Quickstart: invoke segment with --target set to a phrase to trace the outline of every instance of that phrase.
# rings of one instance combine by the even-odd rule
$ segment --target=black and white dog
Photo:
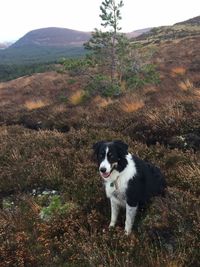
[[[114,227],[116,223],[120,207],[126,207],[126,213],[125,230],[126,234],[130,234],[138,206],[149,201],[151,197],[158,195],[163,194],[166,186],[165,179],[158,168],[128,153],[128,145],[121,141],[117,140],[112,142],[100,141],[93,145],[94,152],[97,158],[100,174],[104,181],[106,194],[110,200],[111,206],[111,221],[109,227]]]

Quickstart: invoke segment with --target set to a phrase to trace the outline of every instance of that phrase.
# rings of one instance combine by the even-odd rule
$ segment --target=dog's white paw
[[[109,229],[111,229],[115,227],[115,224],[111,222],[109,225]]]
[[[127,236],[131,234],[131,229],[127,228],[125,228],[125,235],[127,235]]]

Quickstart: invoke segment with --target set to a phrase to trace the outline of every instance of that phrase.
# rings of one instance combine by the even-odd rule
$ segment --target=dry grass
[[[148,86],[143,89],[144,94],[148,95],[151,94],[158,92],[158,88],[157,88],[153,86]]]
[[[81,90],[77,90],[76,92],[72,94],[69,98],[70,103],[74,105],[78,105],[81,104],[85,95],[85,91]]]
[[[186,68],[185,68],[181,66],[177,67],[175,67],[171,69],[171,73],[172,77],[181,76],[185,74],[186,72]]]
[[[147,118],[155,124],[160,123],[164,121],[166,121],[166,124],[168,124],[170,120],[176,121],[177,122],[181,120],[183,118],[184,110],[182,105],[180,105],[180,102],[175,99],[175,100],[170,99],[172,100],[166,103],[168,103],[168,104],[160,110],[156,108],[150,110],[145,113]]]
[[[64,113],[67,109],[66,104],[59,104],[57,105],[52,107],[52,111],[51,112],[55,114]]]
[[[180,89],[183,91],[188,91],[194,88],[193,84],[188,78],[186,79],[183,81],[182,81],[178,84]]]
[[[29,110],[32,110],[41,108],[46,106],[49,105],[49,102],[39,99],[40,100],[29,100],[25,102],[24,107]]]
[[[113,100],[110,98],[104,98],[100,96],[95,96],[97,97],[94,97],[93,101],[92,101],[94,105],[100,108],[104,108],[113,103]]]
[[[130,95],[132,96],[127,96],[120,101],[120,105],[122,110],[127,113],[131,113],[136,111],[144,107],[145,105],[144,99],[139,97],[135,94]]]

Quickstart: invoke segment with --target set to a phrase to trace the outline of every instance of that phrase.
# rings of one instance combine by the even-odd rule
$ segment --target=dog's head
[[[97,142],[93,145],[94,153],[97,160],[101,177],[105,180],[109,178],[114,170],[116,170],[119,172],[123,170],[127,164],[127,161],[125,157],[128,153],[128,145],[123,142],[119,140],[118,140],[110,142],[102,141]]]

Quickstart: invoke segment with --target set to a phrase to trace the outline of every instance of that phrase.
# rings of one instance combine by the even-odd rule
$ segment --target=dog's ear
[[[100,141],[98,142],[92,145],[94,146],[92,147],[94,152],[94,156],[95,154],[97,156],[99,152],[99,150],[102,144],[106,142],[104,141]]]
[[[126,155],[128,154],[128,145],[122,141],[120,140],[115,140],[114,143],[118,148],[121,154]]]

